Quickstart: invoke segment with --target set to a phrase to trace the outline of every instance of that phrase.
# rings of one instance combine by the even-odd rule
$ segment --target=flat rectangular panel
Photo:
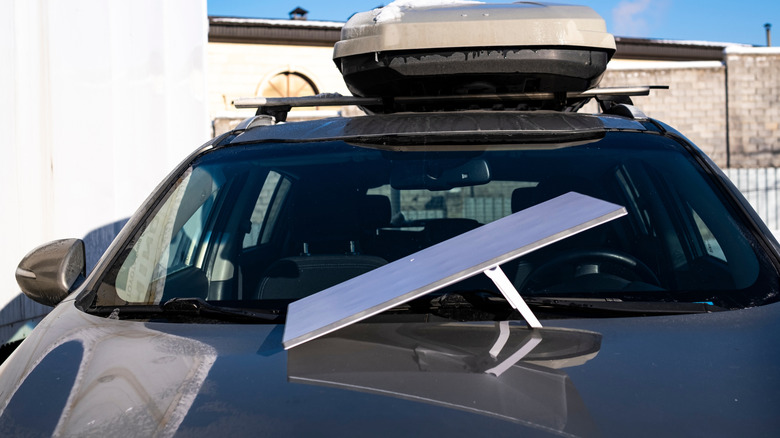
[[[284,349],[289,348],[374,315],[484,271],[489,268],[514,259],[550,244],[627,214],[625,208],[608,202],[576,193],[570,192],[462,234],[359,276],[289,304],[283,340]]]

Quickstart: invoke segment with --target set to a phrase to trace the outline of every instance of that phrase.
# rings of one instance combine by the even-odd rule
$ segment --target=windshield
[[[685,149],[665,136],[634,133],[609,133],[601,140],[580,145],[538,148],[524,146],[415,148],[380,149],[337,142],[244,145],[222,148],[197,159],[130,241],[99,284],[95,306],[156,305],[174,298],[195,298],[236,307],[285,307],[289,303],[495,220],[572,191],[624,206],[629,215],[558,242],[501,266],[523,297],[609,298],[623,301],[704,303],[725,308],[738,308],[764,303],[777,293],[776,274],[768,258],[714,183]],[[501,297],[489,279],[479,276],[451,285],[425,300],[425,313],[435,304],[440,316],[470,320],[477,300],[486,319],[498,318]],[[413,312],[415,302],[404,308]]]

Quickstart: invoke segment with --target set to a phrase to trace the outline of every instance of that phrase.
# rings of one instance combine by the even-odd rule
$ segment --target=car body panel
[[[2,367],[0,431],[68,435],[119,433],[130,428],[143,436],[204,435],[218,432],[234,435],[320,434],[396,436],[402,434],[451,433],[462,437],[488,430],[497,435],[583,436],[738,435],[749,429],[752,436],[771,436],[780,426],[775,410],[780,403],[779,304],[729,312],[637,318],[549,320],[550,329],[568,329],[601,335],[600,350],[570,367],[532,355],[512,365],[506,375],[495,376],[472,364],[449,353],[454,349],[463,353],[464,327],[493,330],[494,323],[457,323],[459,330],[446,329],[454,323],[400,324],[360,323],[350,332],[330,334],[291,351],[283,350],[281,325],[182,324],[148,323],[107,319],[84,314],[68,302],[55,309],[13,355],[29,359],[8,361]],[[393,338],[418,329],[416,342],[430,352],[452,358],[455,368],[424,369],[419,349],[393,353],[403,365],[387,363],[378,371],[397,378],[390,390],[356,385],[354,354],[362,350],[332,348],[363,333],[365,345],[382,338],[393,349]],[[522,413],[510,418],[483,404],[506,397],[507,389],[526,397],[527,406],[503,408]],[[331,369],[323,371],[300,359],[316,353],[318,342],[330,350]],[[301,382],[306,372],[337,379],[346,374],[351,381],[336,387]],[[423,383],[456,395],[423,397],[418,394]],[[481,380],[500,383],[469,397],[468,390]],[[484,405],[467,410],[452,401],[456,396]],[[33,387],[49,389],[45,396],[31,400],[24,392]],[[546,401],[548,417],[538,415],[539,400]],[[520,325],[512,324],[514,333],[532,332]],[[338,357],[351,367],[339,373]],[[552,382],[542,386],[539,375]],[[458,395],[457,381],[465,392]]]
[[[738,435],[749,429],[756,436],[772,436],[780,427],[775,411],[780,402],[779,304],[716,313],[650,317],[546,319],[542,330],[530,330],[512,321],[509,341],[516,349],[491,357],[502,331],[492,322],[361,322],[285,352],[282,342],[283,324],[185,324],[128,320],[91,315],[80,310],[107,269],[170,187],[195,157],[212,147],[208,145],[190,157],[162,183],[122,233],[83,285],[53,311],[0,369],[0,431],[7,435],[100,435],[133,432],[143,436],[258,435],[400,435],[449,434],[460,436],[489,432],[499,436],[589,436]],[[339,119],[324,122],[320,132],[311,132],[305,124],[253,128],[234,132],[214,141],[217,149],[236,143],[265,142],[294,133],[307,141],[365,135],[366,130],[346,131],[357,122]],[[641,122],[616,117],[574,116],[548,118],[565,133],[580,120],[587,120],[598,135],[623,130],[655,136],[660,133]],[[545,348],[545,331],[576,331],[585,339],[598,338],[599,349],[588,348],[573,357],[535,357]],[[419,125],[392,122],[416,117],[388,118],[374,134],[403,133],[424,134]],[[463,346],[470,329],[495,332],[475,350]],[[441,115],[443,133],[466,115]],[[521,125],[534,132],[534,124],[498,125],[522,137]],[[478,123],[460,132],[476,133],[493,122]],[[436,339],[425,337],[439,329]],[[502,372],[490,372],[503,364]]]

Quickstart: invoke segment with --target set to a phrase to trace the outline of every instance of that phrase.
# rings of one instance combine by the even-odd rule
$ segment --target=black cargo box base
[[[604,72],[612,53],[600,50],[563,48],[536,48],[532,47],[512,48],[479,48],[370,53],[350,56],[335,60],[349,89],[354,95],[366,97],[456,95],[466,94],[583,91],[596,86]]]

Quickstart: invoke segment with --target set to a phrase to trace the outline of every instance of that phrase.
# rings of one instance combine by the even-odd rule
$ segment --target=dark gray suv
[[[77,239],[53,242],[30,252],[16,271],[27,296],[56,307],[0,368],[0,433],[9,436],[59,435],[208,436],[214,435],[461,436],[775,436],[780,430],[780,324],[778,244],[750,206],[717,167],[680,133],[629,105],[630,96],[650,89],[593,89],[614,48],[561,47],[545,43],[544,47],[387,51],[368,56],[343,52],[336,58],[356,96],[250,101],[259,114],[198,149],[170,174],[125,227],[91,274],[84,275],[83,244]],[[359,25],[345,27],[346,39],[367,37],[365,27],[426,22],[428,16],[480,17],[501,14],[534,23],[572,8],[523,4],[424,8],[352,18]],[[311,105],[363,105],[369,115],[285,124],[279,122],[293,105]],[[600,114],[576,113],[591,98],[600,103]],[[478,57],[478,67],[463,66],[458,53]],[[585,31],[594,33],[590,12],[585,13]]]

